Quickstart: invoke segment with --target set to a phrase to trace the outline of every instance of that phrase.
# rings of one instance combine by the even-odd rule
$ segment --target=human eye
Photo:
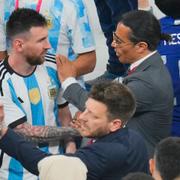
[[[121,45],[122,43],[122,41],[118,39],[116,39],[115,42],[117,45]]]

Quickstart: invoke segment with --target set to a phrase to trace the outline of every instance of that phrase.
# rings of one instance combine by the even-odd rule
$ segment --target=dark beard
[[[40,65],[44,63],[44,58],[36,57],[26,57],[27,62],[31,65],[33,66]]]
[[[102,130],[97,129],[99,130],[97,130],[94,132],[93,133],[90,137],[89,135],[88,138],[93,138],[97,139],[106,135],[110,133],[109,132],[105,130],[100,129]]]

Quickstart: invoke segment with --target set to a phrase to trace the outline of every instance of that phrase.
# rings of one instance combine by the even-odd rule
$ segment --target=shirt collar
[[[130,70],[131,70],[138,66],[144,61],[151,56],[157,52],[158,51],[154,51],[152,52],[146,56],[131,64],[130,66]]]

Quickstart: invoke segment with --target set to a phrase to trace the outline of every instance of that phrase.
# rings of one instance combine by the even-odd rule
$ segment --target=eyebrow
[[[39,42],[40,42],[48,38],[48,36],[45,36],[40,38],[36,41]]]
[[[93,116],[97,116],[95,115],[94,114],[91,110],[88,109],[86,105],[85,106],[85,110],[89,111],[87,112],[93,115]]]

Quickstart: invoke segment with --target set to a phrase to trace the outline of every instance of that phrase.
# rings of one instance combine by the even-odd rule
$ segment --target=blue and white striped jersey
[[[43,0],[39,12],[45,16],[48,22],[49,32],[49,40],[52,47],[49,52],[54,54],[59,53],[67,57],[71,60],[74,60],[78,54],[82,53],[89,52],[95,49],[94,45],[94,41],[87,14],[86,9],[84,5],[83,0]],[[15,4],[17,0],[2,0],[0,7],[0,23],[3,22],[4,26],[8,19],[12,11],[15,10]],[[38,0],[18,0],[18,7],[24,7],[29,8],[36,9]],[[0,36],[0,42],[1,46],[5,46],[0,49],[1,50],[7,49],[6,48],[5,34],[1,33]],[[2,31],[3,26],[0,26],[0,31]]]
[[[49,34],[49,40],[52,47],[49,52],[54,54],[55,53],[61,54],[67,57],[71,60],[75,60],[78,54],[89,52],[95,49],[93,37],[89,22],[87,15],[86,9],[83,3],[83,0],[43,0],[39,12],[45,16],[48,22]],[[12,106],[9,106],[10,103],[3,97],[6,104],[8,108],[4,110],[6,111],[10,110],[13,118],[6,117],[7,124],[20,123],[20,117],[23,123],[26,119],[27,116],[28,122],[33,123],[32,118],[34,121],[34,116],[36,117],[29,109],[36,109],[36,114],[43,114],[43,118],[37,119],[36,123],[40,123],[47,122],[51,125],[55,124],[55,120],[49,122],[50,119],[54,119],[56,111],[56,107],[53,112],[47,115],[47,112],[52,111],[52,105],[47,106],[47,103],[53,104],[54,102],[49,96],[48,102],[46,102],[46,98],[48,93],[48,88],[52,88],[53,93],[53,87],[47,77],[47,80],[43,74],[40,78],[39,74],[40,70],[46,74],[46,71],[54,77],[55,77],[54,70],[50,68],[54,63],[47,62],[44,64],[51,64],[47,69],[45,65],[41,66],[38,66],[35,72],[28,78],[19,76],[15,73],[10,71],[5,69],[5,61],[0,66],[6,70],[0,70],[4,79],[11,78],[5,85],[3,85],[6,90],[7,95],[14,97],[13,101]],[[37,9],[37,5],[40,0],[1,0],[0,7],[0,51],[7,49],[5,33],[4,34],[5,25],[12,11],[15,10],[15,5],[18,1],[18,8],[24,7],[26,8]],[[8,171],[15,171],[11,167],[9,170],[9,161],[7,161],[5,166],[3,166],[4,170],[0,169],[0,177],[8,179]],[[18,179],[18,175],[15,177],[10,175],[8,180],[21,180],[22,176],[21,169],[19,168],[15,168],[16,170],[20,169],[19,178]],[[36,107],[33,103],[37,104],[38,107],[44,106],[46,110],[37,111]],[[16,94],[12,94],[12,91],[9,87],[11,86],[17,90]],[[44,88],[43,92],[46,95],[38,93]],[[29,101],[33,102],[31,104],[25,103]],[[27,180],[27,175],[23,177]],[[53,79],[54,83],[58,83]],[[44,86],[46,83],[46,89]],[[20,101],[24,101],[21,104]],[[20,94],[24,92],[25,94]],[[27,96],[28,92],[30,94]],[[16,82],[17,84],[12,83]],[[3,72],[7,71],[7,73]],[[27,87],[26,89],[25,84]],[[24,113],[23,108],[25,111]]]
[[[8,63],[8,59],[6,59],[0,63],[0,99],[4,105],[5,117],[5,123],[12,128],[24,122],[27,122],[33,125],[41,125],[58,126],[58,105],[63,104],[65,102],[60,95],[60,83],[57,74],[56,67],[56,63],[53,55],[47,54],[45,59],[47,60],[41,65],[38,65],[32,74],[28,76],[22,76],[18,74],[12,70]],[[23,174],[24,171],[21,165],[15,159],[11,158],[5,154],[3,158],[3,164],[0,170],[0,179],[12,180],[31,179],[35,178],[28,173]],[[50,146],[43,149],[47,151],[55,154],[59,152],[59,148],[56,146]]]
[[[73,61],[77,58],[78,54],[89,52],[95,50],[95,46],[92,31],[90,27],[86,8],[82,0],[43,0],[39,12],[44,15],[48,22],[49,34],[49,40],[52,47],[48,52],[53,54],[57,53],[66,56],[69,60]],[[4,51],[7,47],[6,39],[3,27],[5,27],[5,24],[9,18],[12,11],[15,10],[15,5],[17,1],[18,1],[18,7],[22,7],[29,8],[36,10],[39,0],[5,0],[1,0],[0,7],[0,51]],[[84,85],[83,77],[82,76],[78,78],[81,85]]]

